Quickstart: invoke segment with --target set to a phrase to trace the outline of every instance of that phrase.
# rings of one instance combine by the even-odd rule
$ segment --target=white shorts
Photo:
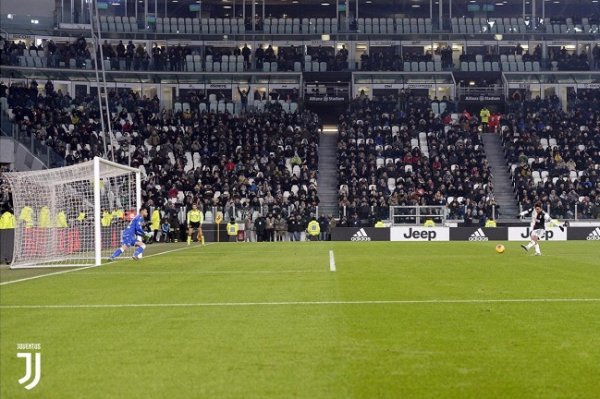
[[[543,229],[536,229],[531,232],[530,237],[536,236],[540,239],[543,239],[545,236],[546,231]]]

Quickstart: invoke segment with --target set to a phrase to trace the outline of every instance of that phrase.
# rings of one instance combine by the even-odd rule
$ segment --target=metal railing
[[[390,209],[389,219],[393,225],[423,225],[428,220],[432,220],[437,225],[445,225],[447,218],[447,207],[443,206],[392,206]]]

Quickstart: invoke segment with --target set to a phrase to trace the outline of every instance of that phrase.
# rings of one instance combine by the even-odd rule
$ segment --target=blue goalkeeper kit
[[[143,216],[138,214],[129,224],[123,231],[122,236],[122,245],[133,246],[138,240],[137,236],[142,236],[146,233],[143,228],[144,218]]]
[[[111,261],[120,256],[123,252],[123,246],[128,247],[134,246],[137,242],[142,240],[141,235],[142,237],[145,233],[143,228],[144,218],[141,214],[139,214],[133,218],[127,227],[122,233],[122,247],[116,249],[109,259]],[[145,246],[142,242],[141,242],[134,252],[133,257],[136,260],[140,258]]]

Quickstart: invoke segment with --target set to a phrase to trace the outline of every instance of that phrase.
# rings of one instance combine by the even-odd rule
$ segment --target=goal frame
[[[78,267],[84,266],[93,267],[102,265],[102,227],[101,223],[102,211],[101,189],[103,176],[101,168],[103,165],[113,169],[121,169],[124,175],[133,173],[135,181],[135,193],[131,193],[131,200],[136,202],[129,207],[137,213],[142,205],[141,190],[141,171],[137,168],[117,163],[98,157],[86,163],[73,165],[54,169],[46,169],[38,171],[14,172],[7,173],[8,181],[13,193],[13,200],[15,207],[15,216],[23,207],[22,200],[17,199],[18,191],[16,189],[15,176],[26,174],[30,176],[37,173],[41,176],[47,175],[50,180],[52,171],[61,169],[93,166],[93,173],[84,172],[89,175],[89,180],[93,188],[93,260],[89,250],[87,257],[73,258],[65,258],[65,263],[50,263],[54,262],[61,262],[62,258],[58,257],[46,257],[40,260],[33,258],[28,264],[21,259],[17,260],[20,254],[17,240],[22,239],[26,228],[20,223],[16,223],[15,230],[21,229],[20,233],[15,231],[13,247],[13,256],[10,269],[43,268]],[[73,182],[83,181],[74,179]],[[84,259],[90,259],[86,263]],[[53,198],[56,193],[52,192]],[[53,191],[55,186],[52,186]]]
[[[107,165],[123,169],[130,172],[135,173],[136,179],[135,183],[136,195],[135,193],[136,203],[135,209],[137,213],[141,207],[141,174],[140,170],[132,167],[123,165],[97,157],[94,157],[94,185],[94,224],[95,266],[100,266],[102,258],[101,225],[101,214],[100,181],[100,164],[103,163]]]

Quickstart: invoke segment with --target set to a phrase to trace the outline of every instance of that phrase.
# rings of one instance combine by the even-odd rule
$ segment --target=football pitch
[[[600,245],[594,241],[542,242],[543,257],[527,255],[516,242],[507,242],[505,254],[495,254],[495,242],[400,243],[350,242],[253,243],[196,245],[152,244],[138,263],[126,257],[112,264],[30,279],[37,276],[62,270],[0,270],[0,399],[25,398],[401,398],[600,398]],[[41,353],[41,380],[32,390],[24,389],[25,359],[16,355],[20,352]],[[18,344],[39,343],[39,349],[25,350]]]

